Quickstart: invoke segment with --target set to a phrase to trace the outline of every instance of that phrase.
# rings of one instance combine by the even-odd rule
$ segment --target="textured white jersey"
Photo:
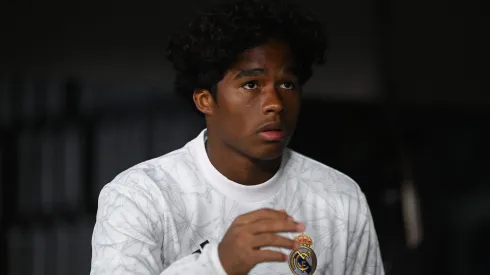
[[[292,266],[287,262],[258,264],[248,274],[312,274],[338,275],[349,274],[384,274],[377,238],[371,215],[364,195],[354,181],[342,173],[289,149],[285,151],[280,169],[270,180],[259,185],[245,186],[231,181],[218,172],[208,159],[205,147],[206,129],[200,135],[180,149],[137,165],[123,172],[103,188],[99,196],[97,217],[92,240],[92,256],[91,275],[114,274],[211,275],[225,274],[218,255],[217,246],[232,222],[239,215],[263,208],[284,209],[296,220],[305,224],[305,233],[312,241],[308,251],[314,251],[316,261],[293,257]],[[280,233],[290,238],[296,237],[299,233]],[[291,251],[280,248],[272,248],[289,255]]]

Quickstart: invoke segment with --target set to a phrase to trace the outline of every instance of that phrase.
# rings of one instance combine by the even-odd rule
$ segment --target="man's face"
[[[295,129],[300,107],[300,91],[299,82],[294,72],[294,60],[290,47],[285,44],[275,41],[271,41],[263,45],[251,49],[244,52],[233,66],[228,70],[223,78],[217,85],[216,101],[211,103],[207,117],[207,124],[210,137],[217,138],[225,145],[236,151],[254,159],[269,160],[280,157],[284,149],[287,145]]]

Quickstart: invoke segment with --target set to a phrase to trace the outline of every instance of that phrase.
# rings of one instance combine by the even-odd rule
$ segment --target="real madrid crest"
[[[299,250],[294,250],[290,253],[289,260],[289,266],[293,274],[300,275],[312,275],[316,268],[317,264],[317,260],[315,252],[311,248],[312,243],[312,239],[308,236],[303,233],[294,238],[300,245]]]

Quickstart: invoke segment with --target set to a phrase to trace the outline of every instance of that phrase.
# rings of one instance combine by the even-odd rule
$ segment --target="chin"
[[[283,143],[272,143],[274,144],[269,144],[264,148],[260,148],[263,149],[257,152],[253,152],[256,154],[253,154],[254,158],[267,161],[268,160],[274,160],[281,157],[284,153],[285,147]]]

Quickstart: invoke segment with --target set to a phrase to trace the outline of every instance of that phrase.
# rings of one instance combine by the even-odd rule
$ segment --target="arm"
[[[193,274],[225,274],[218,257],[217,246],[209,244],[205,247],[201,254],[192,254],[170,264],[164,264],[165,260],[162,255],[165,231],[164,216],[170,214],[150,196],[155,191],[161,192],[157,188],[150,190],[153,186],[141,186],[136,179],[134,183],[123,184],[113,183],[106,185],[100,193],[97,216],[92,239],[92,256],[91,275],[120,274],[150,274],[154,275]]]
[[[349,233],[348,248],[346,263],[346,270],[345,274],[354,275],[384,275],[384,270],[377,237],[371,213],[364,194],[359,190],[357,190],[357,196],[350,201],[348,207],[348,229]]]

